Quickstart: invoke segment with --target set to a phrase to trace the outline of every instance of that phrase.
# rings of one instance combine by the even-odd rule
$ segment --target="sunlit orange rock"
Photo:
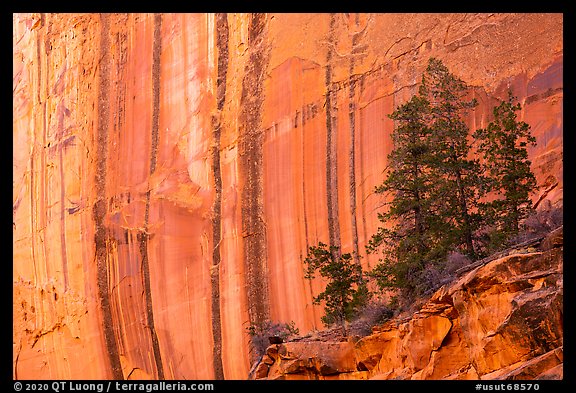
[[[411,380],[434,379],[530,380],[535,379],[563,379],[563,301],[562,244],[552,249],[530,253],[517,253],[491,261],[466,273],[459,279],[440,289],[413,315],[406,317],[397,317],[373,329],[373,334],[363,337],[351,347],[340,348],[341,358],[352,352],[356,367],[349,366],[330,377],[337,379],[374,379],[379,380],[400,379]],[[323,374],[320,369],[312,366],[312,359],[321,359],[326,364],[337,355],[333,353],[335,345],[352,344],[314,341],[307,344],[308,351],[292,351],[289,356],[272,356],[274,363],[266,365],[268,372],[264,378],[273,379],[321,379]],[[552,233],[540,246],[548,244],[551,238],[559,239],[558,233]],[[305,342],[285,343],[300,348]]]

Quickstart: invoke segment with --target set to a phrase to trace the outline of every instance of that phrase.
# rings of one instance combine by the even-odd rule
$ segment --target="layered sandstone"
[[[563,260],[562,227],[536,248],[515,250],[506,256],[489,262],[466,273],[452,283],[441,288],[413,315],[403,318],[396,318],[373,328],[373,333],[355,342],[327,342],[323,341],[289,342],[270,346],[250,377],[257,379],[444,379],[521,380],[540,379],[563,379]]]
[[[385,116],[412,94],[428,58],[435,55],[472,87],[480,103],[469,120],[473,129],[488,124],[492,106],[512,87],[523,106],[520,118],[530,123],[538,144],[529,154],[540,187],[533,200],[562,205],[563,53],[562,14],[13,14],[13,376],[18,379],[60,379],[85,378],[245,379],[252,360],[246,326],[266,320],[295,323],[302,333],[321,328],[322,309],[311,302],[322,287],[321,280],[305,281],[301,262],[309,246],[323,240],[355,252],[366,269],[374,265],[377,257],[365,254],[364,247],[377,227],[382,202],[372,189],[382,181],[393,123]]]

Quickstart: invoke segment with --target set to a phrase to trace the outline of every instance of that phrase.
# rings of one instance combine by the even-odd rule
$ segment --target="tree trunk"
[[[424,233],[424,228],[422,216],[421,201],[420,194],[418,188],[415,191],[414,197],[416,201],[416,205],[413,209],[415,217],[415,226],[416,232],[418,236],[418,252],[421,256],[425,253],[423,241]],[[418,163],[414,163],[413,173],[414,181],[417,182],[419,178],[418,173]]]
[[[461,175],[460,171],[456,171],[456,179],[459,196],[459,200],[462,217],[464,221],[463,231],[464,233],[464,238],[466,245],[466,251],[469,257],[475,257],[475,252],[473,244],[472,233],[469,213],[468,210],[467,203],[464,192],[464,188],[462,184]]]

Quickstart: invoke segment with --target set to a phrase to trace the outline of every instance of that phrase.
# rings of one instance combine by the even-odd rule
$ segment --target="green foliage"
[[[386,211],[377,215],[383,224],[371,238],[367,247],[369,254],[380,250],[382,257],[379,263],[368,275],[382,289],[399,289],[404,298],[409,300],[432,290],[441,280],[437,277],[450,252],[459,252],[472,259],[501,248],[511,236],[518,233],[520,221],[528,216],[531,208],[529,193],[536,185],[527,157],[526,146],[535,142],[526,123],[517,121],[515,112],[521,107],[513,104],[512,96],[494,109],[494,120],[486,129],[477,131],[472,135],[478,142],[478,151],[483,154],[484,163],[472,158],[472,147],[470,131],[466,123],[466,116],[477,104],[476,99],[469,99],[469,87],[452,73],[439,59],[430,58],[417,94],[389,115],[396,125],[392,132],[393,150],[388,156],[389,165],[384,182],[375,188],[375,192],[387,196]],[[502,196],[489,203],[483,201],[488,193]]]
[[[431,58],[422,79],[418,94],[428,100],[430,116],[429,126],[431,130],[434,158],[431,170],[436,182],[432,198],[442,202],[439,206],[438,214],[450,223],[451,229],[448,234],[452,237],[449,243],[462,247],[465,254],[475,258],[474,233],[482,224],[481,216],[474,213],[477,209],[479,200],[484,194],[483,184],[485,180],[481,175],[479,160],[470,159],[471,144],[468,137],[470,133],[465,121],[465,115],[478,104],[475,99],[468,99],[469,87],[460,79],[450,72],[440,60]]]
[[[508,100],[502,102],[493,109],[494,120],[484,129],[480,129],[475,132],[474,136],[478,142],[478,151],[483,155],[484,163],[484,169],[490,177],[489,190],[496,198],[493,202],[484,204],[483,209],[486,216],[490,218],[490,222],[498,234],[491,233],[491,245],[496,249],[506,244],[511,237],[518,235],[521,221],[530,215],[533,209],[529,194],[536,188],[536,179],[530,168],[531,163],[528,159],[527,145],[536,145],[536,139],[530,134],[530,126],[524,122],[518,122],[516,112],[521,109],[520,103],[514,104],[515,98],[509,90]]]
[[[411,272],[420,268],[421,263],[427,259],[433,259],[435,254],[441,254],[441,235],[449,228],[440,228],[437,224],[441,224],[436,215],[434,206],[435,202],[431,197],[432,191],[435,186],[435,180],[430,169],[434,158],[431,129],[427,126],[427,118],[429,107],[427,99],[415,96],[408,102],[396,109],[389,117],[398,123],[392,134],[394,149],[387,158],[391,167],[385,180],[375,191],[380,194],[392,194],[392,200],[386,204],[388,208],[387,212],[378,216],[382,223],[393,223],[392,226],[379,228],[369,241],[368,248],[369,253],[382,247],[383,261],[368,275],[375,279],[380,288],[391,287],[412,287]]]
[[[386,203],[387,211],[378,215],[380,221],[385,224],[372,236],[367,247],[368,252],[382,251],[382,260],[369,274],[380,288],[399,288],[404,290],[406,296],[414,296],[423,288],[421,272],[428,267],[441,263],[452,249],[463,244],[470,255],[474,254],[472,234],[481,221],[472,211],[482,192],[478,161],[468,159],[470,148],[467,138],[469,131],[463,119],[465,112],[476,105],[475,100],[466,100],[467,86],[457,78],[437,59],[430,59],[418,93],[409,101],[395,109],[389,116],[396,124],[391,136],[395,147],[388,156],[389,168],[384,182],[375,188],[375,192],[392,198]]]
[[[324,302],[325,315],[321,318],[323,322],[328,325],[340,323],[342,327],[344,335],[346,335],[345,322],[350,320],[359,308],[365,304],[370,295],[366,283],[363,278],[361,266],[353,261],[351,254],[340,254],[339,249],[333,246],[329,247],[321,242],[316,246],[311,246],[305,261],[306,267],[305,278],[310,279],[314,278],[316,272],[328,280],[325,290],[313,299],[315,305]]]

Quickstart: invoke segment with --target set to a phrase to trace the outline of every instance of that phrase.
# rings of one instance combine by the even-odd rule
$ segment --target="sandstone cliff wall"
[[[251,361],[246,326],[265,320],[294,321],[302,333],[321,326],[322,309],[310,302],[323,283],[304,280],[301,261],[309,245],[322,241],[341,245],[344,251],[355,251],[367,269],[376,262],[363,248],[378,225],[376,214],[382,203],[372,190],[381,180],[389,151],[392,122],[385,116],[414,92],[428,57],[436,56],[473,87],[480,104],[469,121],[473,128],[490,122],[491,107],[511,86],[523,105],[521,118],[531,124],[539,145],[529,152],[541,190],[535,197],[562,204],[562,134],[563,72],[562,15],[558,14],[98,14],[14,14],[13,19],[13,209],[14,377],[24,379],[117,378],[246,379]]]

